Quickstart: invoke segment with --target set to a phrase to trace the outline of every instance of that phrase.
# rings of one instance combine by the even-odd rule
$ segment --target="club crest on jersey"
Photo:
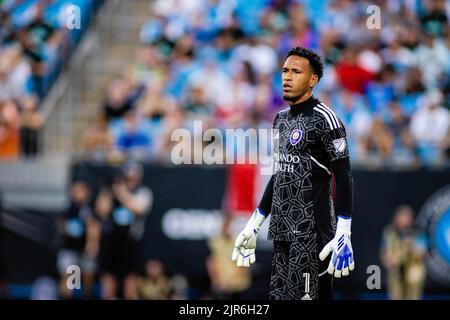
[[[290,142],[293,146],[297,144],[301,139],[302,135],[302,130],[301,130],[296,129],[292,131],[290,135]]]
[[[341,153],[345,152],[346,144],[345,138],[341,138],[339,139],[333,140],[334,147],[336,151],[336,152]]]

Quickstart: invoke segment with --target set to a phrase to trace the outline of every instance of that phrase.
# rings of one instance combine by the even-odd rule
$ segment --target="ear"
[[[315,74],[313,74],[310,79],[309,87],[310,86],[312,88],[317,84],[318,80],[318,76]]]

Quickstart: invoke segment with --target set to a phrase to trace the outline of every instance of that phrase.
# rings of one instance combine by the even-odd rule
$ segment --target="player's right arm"
[[[268,183],[258,206],[255,210],[244,228],[236,239],[232,255],[232,260],[236,262],[238,266],[248,267],[256,261],[255,251],[256,247],[256,239],[259,231],[267,216],[270,214],[272,205],[273,191],[274,177],[272,176]],[[275,118],[273,127],[275,130],[279,114]]]

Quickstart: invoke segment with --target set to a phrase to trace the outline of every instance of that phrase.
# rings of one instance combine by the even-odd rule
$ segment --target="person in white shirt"
[[[437,157],[439,157],[442,150],[440,150],[447,135],[447,133],[450,127],[450,112],[442,106],[443,96],[440,90],[435,89],[426,94],[423,100],[423,105],[413,114],[410,129],[412,135],[421,149],[429,151],[429,154],[433,154],[434,159],[430,160],[438,160]]]

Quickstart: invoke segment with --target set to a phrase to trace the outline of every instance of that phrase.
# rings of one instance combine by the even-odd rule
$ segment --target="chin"
[[[288,102],[294,101],[299,97],[296,97],[288,95],[283,95],[283,100],[287,101]]]

